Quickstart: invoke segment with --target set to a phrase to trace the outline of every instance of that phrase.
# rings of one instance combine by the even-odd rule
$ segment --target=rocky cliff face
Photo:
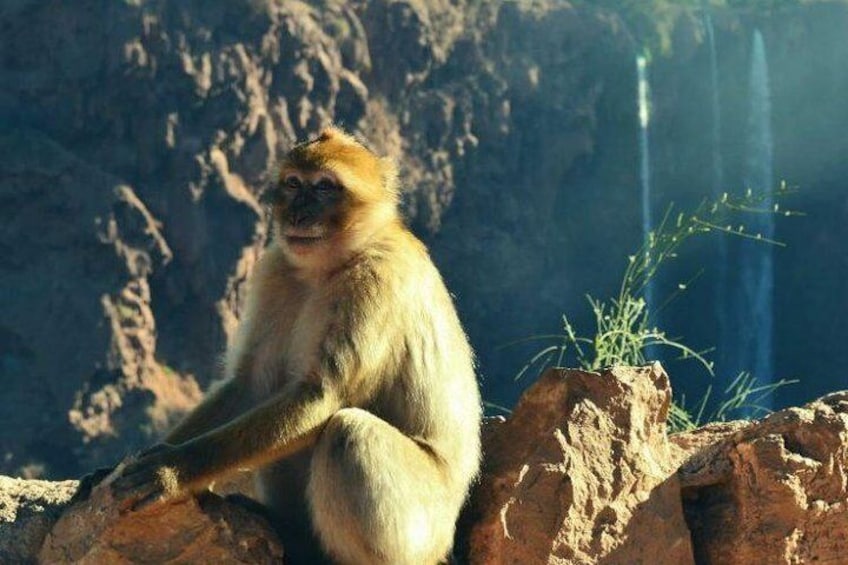
[[[666,435],[666,421],[671,393],[665,371],[657,364],[641,368],[621,367],[599,373],[552,369],[526,391],[510,418],[489,421],[484,431],[484,469],[459,525],[455,555],[459,563],[502,564],[710,564],[844,562],[848,508],[848,392],[834,393],[803,407],[781,410],[760,421],[712,425],[686,434]],[[68,504],[77,482],[53,483],[0,478],[0,560],[19,562],[37,558],[46,563],[81,563],[204,562],[227,563],[279,562],[284,553],[256,504],[233,495],[224,499],[214,494],[125,514],[116,508],[106,485]]]
[[[472,334],[491,333],[489,343],[504,339],[505,332],[485,330],[513,306],[491,307],[516,289],[533,287],[526,275],[550,265],[559,249],[542,243],[559,238],[559,220],[552,214],[561,192],[545,179],[566,176],[576,161],[593,150],[598,111],[615,70],[599,63],[626,59],[629,41],[610,16],[564,5],[425,2],[169,2],[105,3],[87,0],[73,5],[15,2],[0,14],[2,80],[0,154],[2,249],[0,264],[0,341],[2,381],[10,384],[0,411],[0,469],[29,476],[75,474],[152,440],[191,404],[218,373],[217,360],[236,322],[243,284],[263,244],[267,226],[256,197],[280,152],[332,120],[364,134],[382,151],[398,158],[402,164],[407,215],[430,244],[459,298]],[[548,251],[528,256],[520,270],[511,262],[528,246]],[[518,325],[529,333],[537,322],[527,315]],[[563,292],[553,281],[543,295]]]
[[[0,413],[0,470],[21,476],[73,476],[153,440],[193,403],[218,372],[217,359],[237,321],[244,281],[264,243],[267,228],[256,197],[280,152],[331,120],[360,133],[401,162],[407,215],[445,273],[478,354],[486,397],[509,405],[518,392],[510,380],[527,350],[498,348],[510,340],[556,328],[561,311],[581,313],[586,290],[604,297],[616,284],[616,269],[639,237],[633,67],[641,30],[607,3],[559,2],[429,2],[406,0],[284,2],[245,0],[46,3],[14,0],[0,11],[0,379],[6,386]],[[657,66],[657,111],[676,116],[695,79],[680,69],[696,69],[703,59],[703,34],[695,14],[683,13],[672,27],[672,55]],[[716,24],[730,44],[755,16],[731,15]],[[816,31],[802,13],[793,19],[791,34],[800,49]],[[679,132],[702,126],[693,118],[685,127],[658,133],[667,148],[681,146]],[[819,19],[843,22],[848,13],[837,5]],[[789,32],[770,20],[776,35]],[[834,211],[833,225],[846,225]]]

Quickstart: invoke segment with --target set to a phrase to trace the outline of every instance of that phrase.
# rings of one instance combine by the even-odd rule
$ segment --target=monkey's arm
[[[222,425],[236,417],[246,408],[246,387],[238,382],[233,378],[209,391],[204,399],[165,437],[164,442],[170,444],[180,444]]]
[[[187,415],[164,439],[165,443],[156,445],[142,453],[142,455],[165,450],[171,445],[179,444],[220,426],[236,417],[245,409],[247,398],[245,386],[241,385],[233,378],[210,390],[198,406]],[[95,486],[114,471],[114,467],[98,469],[82,477],[80,486],[75,497],[82,498],[86,497],[91,490]]]
[[[211,387],[199,405],[171,430],[164,439],[165,444],[180,444],[225,424],[247,410],[251,404],[250,374],[253,367],[253,358],[249,352],[254,348],[253,342],[254,326],[246,322],[239,329],[236,346],[229,349],[227,353],[227,370],[228,379]],[[245,317],[249,320],[252,319],[249,312]]]
[[[364,405],[380,383],[381,368],[391,373],[387,363],[390,340],[386,339],[391,311],[375,296],[378,289],[385,292],[378,273],[367,264],[339,282],[333,290],[335,295],[345,297],[332,306],[333,316],[319,347],[316,363],[294,390],[288,390],[246,413],[206,433],[177,445],[164,444],[155,448],[127,467],[121,477],[114,482],[113,491],[119,499],[141,500],[136,507],[203,489],[216,478],[243,469],[255,468],[290,455],[314,443],[328,419],[343,406]]]
[[[163,444],[151,450],[126,468],[121,476],[113,484],[113,491],[118,499],[137,501],[135,507],[201,490],[216,478],[241,470],[254,468],[294,453],[313,443],[326,422],[342,405],[334,391],[320,384],[304,382],[293,392],[275,397],[251,411],[217,428],[178,445]]]
[[[240,326],[236,338],[235,346],[228,348],[225,373],[229,378],[218,386],[212,386],[199,405],[171,430],[164,439],[165,444],[180,444],[218,427],[231,420],[245,411],[249,405],[251,388],[249,382],[254,360],[249,352],[254,348],[255,326],[251,322],[254,318],[255,304],[249,303],[245,317],[247,321]]]

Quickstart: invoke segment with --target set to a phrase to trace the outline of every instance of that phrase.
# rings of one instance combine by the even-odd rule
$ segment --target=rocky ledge
[[[528,389],[508,419],[489,419],[484,430],[485,460],[482,474],[458,528],[456,560],[471,563],[649,563],[656,564],[841,562],[848,547],[848,391],[833,393],[803,407],[784,409],[758,421],[717,424],[669,437],[665,425],[671,398],[668,378],[660,365],[638,368],[617,367],[600,373],[552,369]],[[77,482],[47,482],[0,478],[0,562],[189,562],[246,563],[281,561],[284,552],[256,505],[243,497],[210,495],[136,513],[119,514],[106,488],[72,500]]]

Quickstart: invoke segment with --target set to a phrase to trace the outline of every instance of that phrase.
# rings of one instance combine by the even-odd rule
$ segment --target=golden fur
[[[445,559],[451,548],[456,518],[480,463],[480,401],[470,348],[449,295],[423,244],[404,227],[398,216],[395,167],[340,130],[329,127],[314,141],[295,146],[281,167],[281,184],[291,181],[289,197],[271,197],[275,236],[255,269],[239,332],[226,357],[227,382],[212,393],[167,439],[167,447],[155,449],[126,472],[123,487],[134,496],[166,498],[175,494],[150,486],[163,468],[173,470],[183,492],[203,488],[218,476],[242,469],[257,469],[262,501],[273,511],[289,555],[307,564],[321,558],[317,545],[337,563],[410,565],[433,564]],[[306,227],[296,224],[293,195],[323,179],[340,184],[342,193],[326,192],[328,205]]]

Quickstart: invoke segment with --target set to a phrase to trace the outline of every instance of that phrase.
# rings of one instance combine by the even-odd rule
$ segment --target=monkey
[[[400,213],[397,168],[390,159],[376,155],[363,141],[331,125],[315,138],[295,145],[284,158],[274,183],[263,197],[270,210],[272,235],[251,276],[240,326],[225,355],[225,380],[159,444],[131,461],[111,486],[119,501],[133,509],[198,493],[220,478],[239,471],[255,471],[260,499],[278,525],[288,555],[307,563],[421,565],[443,562],[450,556],[457,517],[480,466],[481,403],[472,350],[451,297],[424,244],[406,227]]]

